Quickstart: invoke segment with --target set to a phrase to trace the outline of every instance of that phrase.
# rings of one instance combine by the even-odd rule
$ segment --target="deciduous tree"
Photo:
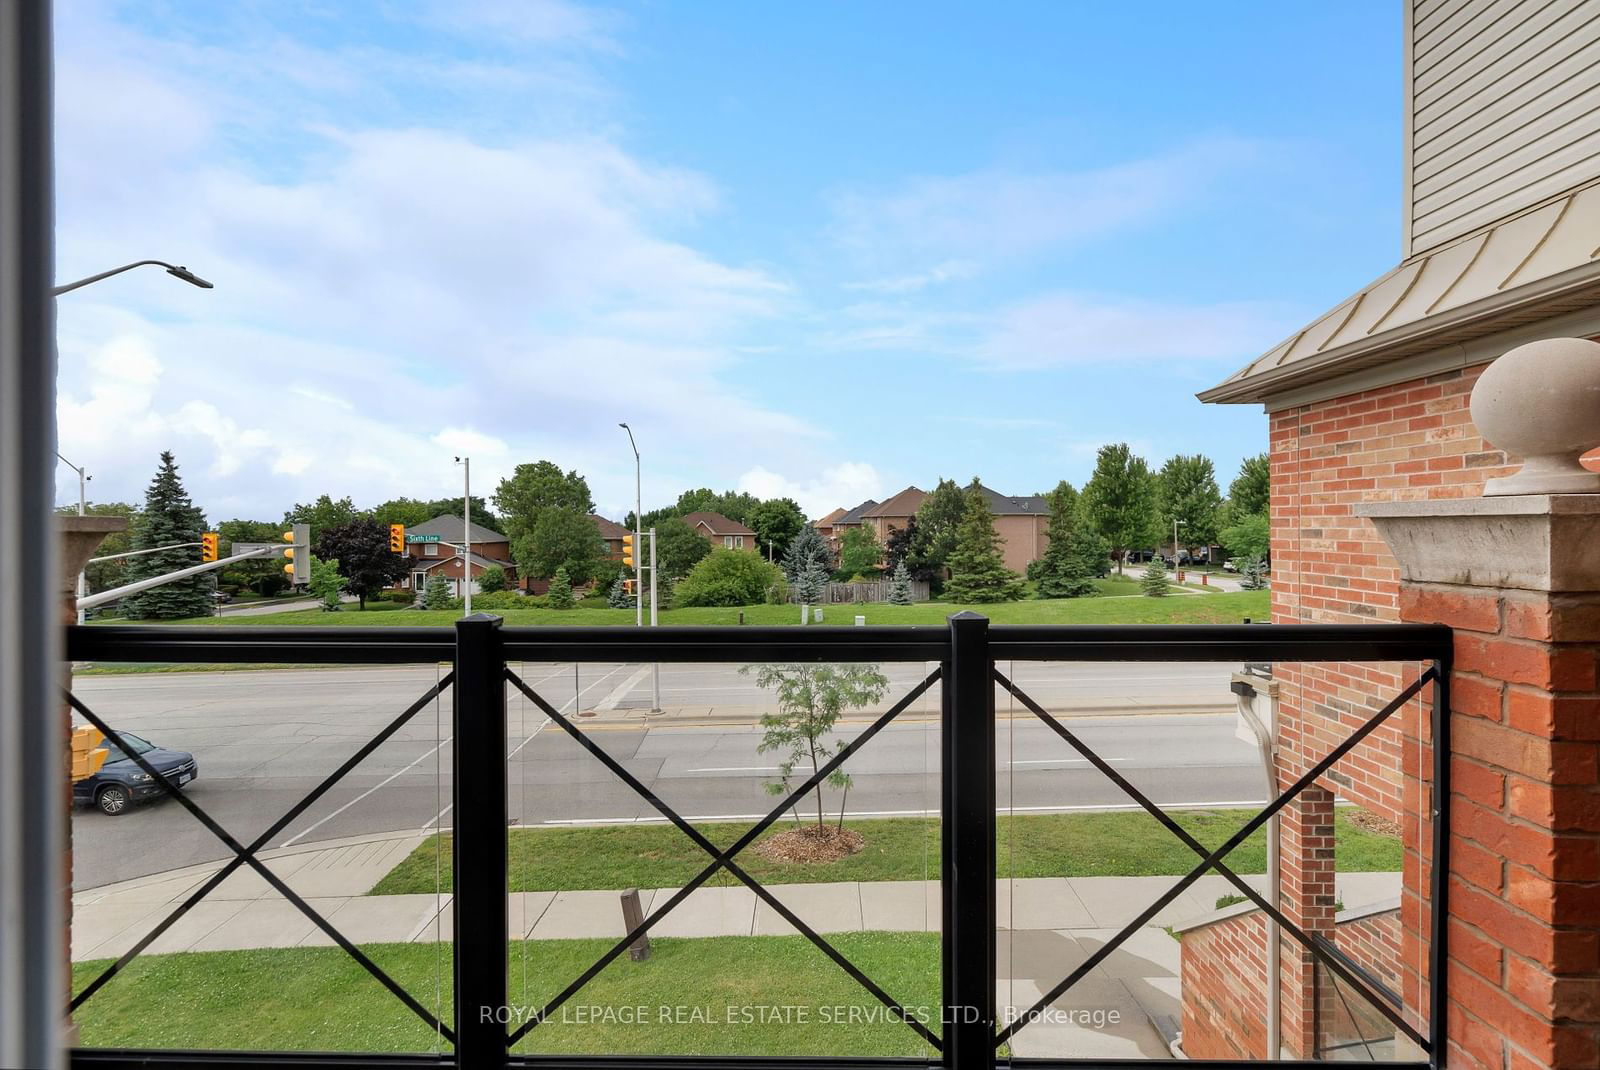
[[[754,509],[747,524],[757,533],[758,548],[769,555],[770,560],[782,560],[790,543],[806,525],[806,518],[797,503],[788,498],[775,498],[763,502]]]
[[[1237,515],[1264,514],[1268,512],[1270,501],[1270,462],[1267,454],[1263,453],[1243,459],[1239,471],[1229,488],[1229,505]]]
[[[333,562],[338,574],[344,577],[344,590],[357,596],[362,611],[367,599],[407,576],[410,570],[410,557],[389,550],[387,529],[371,519],[359,518],[338,526],[323,529],[314,535],[312,552],[317,559]]]
[[[1096,468],[1082,495],[1084,515],[1109,548],[1120,574],[1129,550],[1154,544],[1159,539],[1159,518],[1156,511],[1154,491],[1148,468],[1143,459],[1133,455],[1126,443],[1102,446],[1098,453]]]
[[[314,540],[323,531],[348,524],[364,515],[348,496],[334,501],[329,494],[322,494],[314,502],[294,505],[284,516],[283,528],[287,529],[298,522],[310,525]]]
[[[915,517],[916,531],[907,559],[908,566],[915,578],[938,582],[942,578],[950,555],[955,549],[957,531],[966,512],[967,498],[961,487],[951,479],[940,479],[935,488],[922,503]]]
[[[875,575],[879,570],[883,550],[874,529],[867,524],[849,528],[842,537],[838,573],[842,579],[849,580],[858,575],[866,576]]]
[[[338,611],[341,607],[341,592],[347,585],[349,579],[341,574],[338,561],[325,559],[312,554],[309,564],[310,578],[307,586],[309,592],[317,601],[323,612]]]
[[[709,541],[676,516],[667,516],[655,521],[657,548],[657,565],[663,577],[679,578],[685,575],[702,559],[710,553],[711,547]]]
[[[1157,493],[1163,534],[1170,534],[1176,519],[1180,545],[1188,550],[1193,561],[1195,548],[1208,547],[1216,540],[1218,516],[1222,501],[1216,482],[1212,460],[1202,455],[1180,455],[1168,459],[1156,479]],[[1174,547],[1175,557],[1179,547]]]

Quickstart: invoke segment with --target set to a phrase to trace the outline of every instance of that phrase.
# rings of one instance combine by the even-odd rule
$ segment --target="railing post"
[[[454,994],[457,1065],[471,1068],[503,1066],[506,1057],[507,967],[507,782],[505,672],[499,617],[477,614],[456,623],[452,769]]]
[[[942,765],[943,981],[945,1012],[943,1027],[943,1065],[952,1070],[978,1070],[995,1065],[996,914],[995,909],[995,751],[994,688],[986,617],[968,611],[950,616],[950,649],[943,667],[942,718]]]

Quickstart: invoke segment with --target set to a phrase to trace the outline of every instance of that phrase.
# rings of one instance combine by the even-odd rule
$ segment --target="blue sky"
[[[586,473],[603,513],[632,507],[632,459],[617,421],[632,422],[646,457],[646,508],[698,484],[794,495],[814,514],[948,476],[1023,494],[1086,478],[1101,442],[1130,441],[1154,466],[1177,451],[1212,455],[1225,482],[1242,456],[1265,449],[1265,417],[1254,408],[1201,406],[1193,397],[1387,267],[1398,257],[1401,24],[1393,4],[838,3],[565,3],[548,0],[203,3],[82,1],[58,6],[58,272],[63,280],[146,255],[184,262],[218,284],[201,293],[156,272],[123,277],[61,299],[61,450],[92,471],[96,499],[136,499],[163,448],[175,450],[192,492],[213,518],[277,515],[292,502],[330,491],[369,505],[399,493],[432,498],[460,486],[451,456],[471,452],[477,486],[542,457]],[[75,498],[75,478],[63,468],[59,498]]]

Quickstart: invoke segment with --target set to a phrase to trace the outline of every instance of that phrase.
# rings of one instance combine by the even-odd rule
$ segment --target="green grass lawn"
[[[928,1054],[924,1041],[899,1021],[887,1020],[878,1001],[801,936],[654,940],[650,959],[637,964],[623,954],[515,1048],[522,1053],[582,1054],[919,1056]],[[141,956],[74,1014],[83,1046],[271,1050],[433,1051],[439,1043],[426,1025],[341,950],[332,947],[273,949]],[[832,935],[829,941],[907,1008],[929,1008],[935,1034],[940,996],[940,955],[938,934],[869,932]],[[510,1003],[524,1013],[538,1009],[612,945],[612,940],[515,941],[509,948]],[[438,1017],[450,1021],[452,956],[449,944],[368,945],[362,949]],[[73,964],[73,991],[81,989],[109,963],[101,961]],[[763,1008],[795,1008],[787,1022],[755,1021]],[[619,1011],[641,1008],[637,1024],[618,1020]]]
[[[682,886],[703,868],[710,858],[678,830],[664,824],[516,829],[509,832],[511,891],[579,890]],[[997,819],[999,877],[1178,875],[1190,871],[1198,856],[1142,811],[1004,816]],[[741,866],[763,883],[779,884],[836,881],[889,881],[939,878],[939,819],[886,818],[852,823],[867,838],[863,851],[833,863],[804,864],[768,862],[748,849],[737,858]],[[1339,871],[1398,871],[1402,866],[1399,840],[1357,827],[1343,810],[1336,815],[1336,863]],[[432,893],[436,874],[450,887],[450,836],[434,836],[420,845],[375,887],[374,894]],[[1177,820],[1207,847],[1216,847],[1253,815],[1244,810],[1176,812]],[[1242,874],[1265,872],[1265,833],[1259,831],[1224,860]],[[697,826],[711,842],[724,847],[743,835],[749,824],[719,823]],[[736,884],[726,873],[718,873],[711,884]],[[765,834],[772,835],[791,825],[781,821]]]
[[[1268,591],[1216,594],[1205,597],[1170,596],[1166,598],[1096,598],[1028,601],[970,606],[929,602],[911,606],[842,604],[825,607],[826,624],[850,625],[858,614],[865,616],[869,625],[943,625],[949,615],[967,608],[983,614],[997,625],[1138,624],[1196,624],[1239,623],[1243,618],[1264,619],[1269,613]],[[207,617],[169,623],[212,626],[450,626],[460,617],[459,612],[399,608],[363,613],[350,608],[330,614],[315,610],[292,611],[255,618]],[[798,621],[799,607],[763,605],[731,608],[711,607],[677,609],[660,612],[661,625],[739,625],[741,612],[747,625],[789,625]],[[577,608],[566,611],[536,608],[495,611],[511,626],[578,626],[633,625],[634,610],[601,608]],[[1112,589],[1137,593],[1137,582],[1107,580]]]

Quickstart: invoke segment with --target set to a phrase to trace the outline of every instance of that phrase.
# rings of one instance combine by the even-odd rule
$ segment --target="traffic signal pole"
[[[167,583],[197,575],[242,561],[268,556],[280,552],[281,548],[275,546],[256,549],[224,559],[189,567],[114,588],[91,595],[79,600],[80,608],[91,609]]]
[[[656,540],[656,530],[653,526],[649,531],[650,545],[649,552],[651,627],[658,626],[658,594]],[[660,666],[658,662],[652,665],[653,673],[653,701],[652,712],[661,712]]]

